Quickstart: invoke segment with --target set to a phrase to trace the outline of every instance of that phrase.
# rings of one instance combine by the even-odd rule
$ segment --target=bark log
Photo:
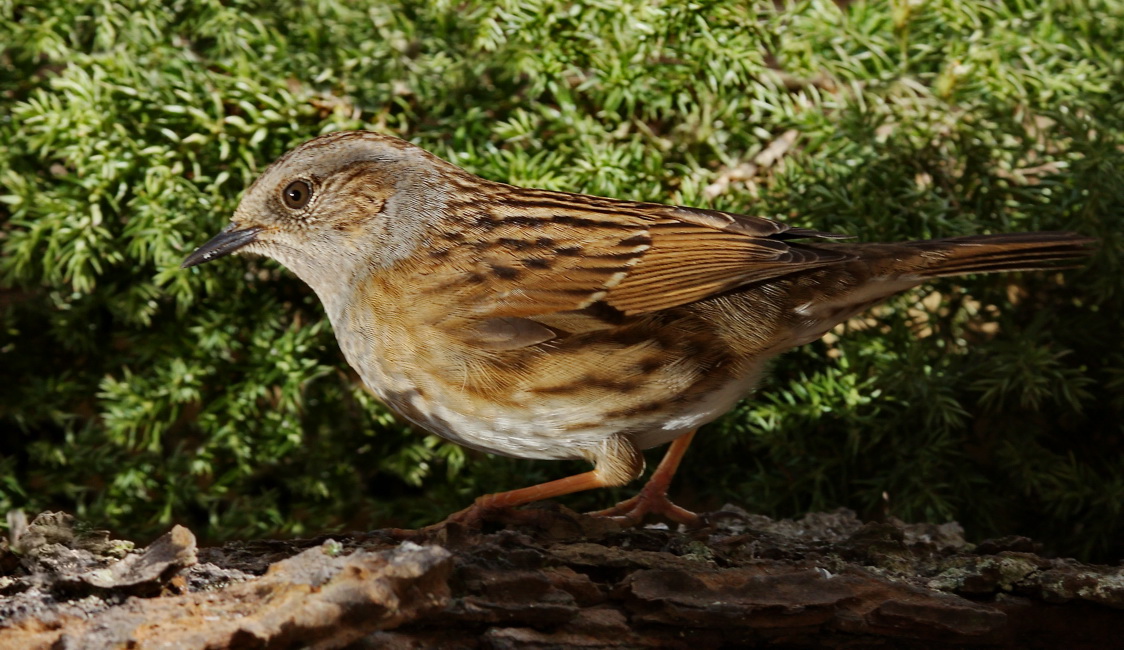
[[[242,542],[198,550],[188,529],[177,527],[139,552],[99,531],[78,533],[69,516],[46,512],[29,525],[11,517],[12,539],[0,547],[0,648],[338,648],[702,648],[760,646],[780,648],[849,647],[940,648],[1105,648],[1124,636],[1124,569],[1041,557],[1033,541],[1016,536],[969,545],[957,524],[862,523],[850,511],[810,514],[801,519],[776,521],[731,509],[709,516],[710,526],[698,531],[679,531],[660,526],[626,529],[556,507],[499,513],[477,530],[454,525],[430,532],[382,531],[308,540]]]

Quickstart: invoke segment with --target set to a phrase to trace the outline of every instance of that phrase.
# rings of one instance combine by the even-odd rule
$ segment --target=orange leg
[[[442,522],[428,528],[439,528],[452,521],[472,525],[480,520],[486,511],[498,509],[515,507],[576,492],[608,486],[601,475],[595,470],[536,485],[504,492],[483,495],[477,498],[471,506],[448,517]]]
[[[514,507],[542,500],[549,499],[564,495],[606,486],[599,473],[595,471],[590,471],[583,473],[536,485],[504,492],[484,495],[477,498],[474,505],[483,508],[493,508]]]
[[[682,459],[696,432],[692,431],[672,442],[662,461],[637,496],[633,497],[605,510],[589,513],[593,516],[614,518],[633,526],[638,523],[648,514],[659,514],[672,521],[689,526],[696,526],[701,522],[698,515],[674,504],[667,498],[667,491],[671,481]]]
[[[659,514],[673,521],[691,526],[699,525],[699,516],[674,504],[667,499],[667,490],[686,450],[695,434],[693,430],[673,442],[660,464],[637,496],[620,503],[609,509],[588,514],[594,516],[611,518],[627,525],[636,525],[648,514]],[[469,507],[451,515],[443,521],[427,528],[438,529],[450,521],[470,525],[479,522],[487,511],[515,507],[538,501],[596,488],[617,486],[622,483],[607,481],[602,473],[596,470],[524,488],[481,496]]]

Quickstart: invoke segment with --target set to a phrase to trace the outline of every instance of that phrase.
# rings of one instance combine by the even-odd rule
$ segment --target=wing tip
[[[790,227],[777,233],[776,237],[782,239],[787,239],[810,238],[836,240],[855,239],[854,235],[843,234],[796,227]]]

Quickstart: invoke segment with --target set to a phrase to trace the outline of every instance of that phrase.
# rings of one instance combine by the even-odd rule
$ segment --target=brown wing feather
[[[434,290],[456,289],[461,307],[450,314],[450,319],[534,319],[556,329],[561,319],[601,302],[627,315],[661,310],[693,302],[738,286],[840,262],[851,257],[846,253],[792,243],[784,240],[795,236],[837,238],[841,236],[793,228],[765,218],[647,203],[636,203],[572,194],[511,188],[511,197],[494,203],[497,211],[472,217],[480,237],[437,251],[444,262],[462,270],[451,288],[447,282]],[[506,331],[524,331],[503,320],[504,326],[486,330],[491,345],[506,346],[507,342],[490,340]]]
[[[705,226],[678,221],[662,220],[650,225],[652,245],[618,285],[612,288],[604,299],[606,303],[628,314],[660,310],[696,301],[742,285],[805,270],[816,268],[848,259],[850,255],[837,251],[802,247],[771,237],[746,235],[742,229],[718,230]],[[776,234],[786,232],[782,224],[761,220],[781,227]]]

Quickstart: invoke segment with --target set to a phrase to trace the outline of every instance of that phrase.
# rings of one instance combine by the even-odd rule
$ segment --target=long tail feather
[[[965,274],[1007,271],[1057,269],[1071,268],[1074,262],[1089,255],[1096,240],[1073,232],[1033,232],[960,237],[906,243],[908,247],[916,249],[924,263],[917,271],[924,277],[939,277]]]

